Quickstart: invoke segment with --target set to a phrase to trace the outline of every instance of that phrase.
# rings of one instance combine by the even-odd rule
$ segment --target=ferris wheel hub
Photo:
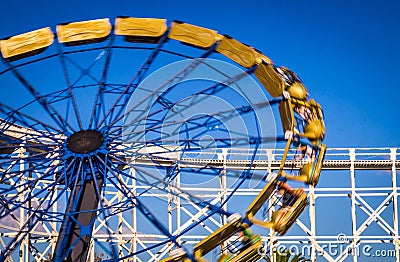
[[[82,130],[73,134],[67,139],[66,144],[67,148],[74,153],[81,154],[87,154],[95,151],[99,149],[104,143],[105,139],[102,133],[96,130]]]

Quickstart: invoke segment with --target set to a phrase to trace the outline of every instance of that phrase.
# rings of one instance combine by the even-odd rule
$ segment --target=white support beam
[[[358,240],[357,227],[356,205],[356,191],[355,170],[355,165],[354,165],[356,158],[356,153],[354,148],[350,149],[349,150],[349,154],[351,163],[350,170],[350,175],[351,195],[351,208],[352,228],[352,234],[353,236],[352,245],[354,251],[358,245],[357,240]],[[357,262],[358,259],[357,256],[353,256],[353,262]]]
[[[396,262],[400,262],[400,250],[399,229],[399,218],[398,205],[397,176],[396,164],[397,158],[397,149],[395,148],[391,148],[390,151],[390,159],[392,162],[392,167],[391,172],[392,176],[393,198],[393,219],[394,235],[395,239],[394,239],[393,243],[395,247],[396,257]]]

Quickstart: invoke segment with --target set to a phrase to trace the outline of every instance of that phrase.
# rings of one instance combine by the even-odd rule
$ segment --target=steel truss
[[[399,240],[398,203],[399,191],[397,183],[398,171],[400,167],[400,148],[342,148],[328,150],[325,158],[320,185],[315,188],[311,187],[306,188],[310,204],[308,210],[297,220],[295,229],[284,236],[277,236],[272,230],[263,234],[265,245],[274,248],[287,247],[293,250],[295,245],[301,251],[308,250],[313,261],[344,261],[350,257],[354,261],[364,261],[360,253],[365,245],[383,244],[389,255],[399,261],[400,244]],[[133,194],[141,194],[142,201],[157,199],[163,199],[165,204],[159,214],[165,213],[164,219],[170,233],[174,235],[185,230],[195,221],[199,221],[205,230],[201,233],[188,232],[179,236],[178,242],[193,245],[227,222],[224,216],[215,216],[206,221],[200,221],[209,208],[201,208],[197,205],[183,202],[181,197],[177,197],[177,188],[206,199],[213,204],[223,203],[230,192],[227,186],[227,174],[239,168],[243,169],[248,161],[246,150],[224,150],[219,153],[218,159],[210,160],[204,151],[195,159],[186,158],[178,165],[178,173],[168,189],[171,193],[148,191],[149,186],[137,185],[134,179],[126,178],[125,183]],[[1,224],[2,231],[0,243],[4,248],[8,238],[14,237],[28,228],[32,228],[24,238],[19,248],[20,261],[30,261],[30,254],[34,256],[34,261],[44,261],[55,249],[59,231],[56,225],[57,218],[52,222],[42,222],[34,224],[29,212],[10,212],[9,224]],[[166,235],[157,233],[148,234],[135,207],[129,217],[121,212],[115,215],[118,224],[116,233],[118,241],[117,245],[120,256],[125,252],[135,252],[139,249],[144,252],[129,261],[158,261],[172,250]],[[216,168],[222,169],[217,182],[203,186],[182,184],[179,170],[205,164],[211,169]],[[343,216],[343,221],[321,221],[326,208],[320,206],[322,199],[337,199],[338,206],[344,201],[349,202],[349,210],[340,210],[344,213],[350,213],[350,220]],[[99,217],[94,226],[93,235],[96,240],[90,244],[90,262],[101,255],[97,248],[108,241],[107,220]],[[278,169],[282,152],[278,150],[266,150],[258,160],[254,160],[254,169],[271,173]],[[224,208],[233,208],[248,197],[254,198],[260,190],[256,188],[242,188],[237,190],[234,196]],[[362,172],[373,170],[369,178],[380,180],[379,176],[390,176],[391,185],[362,186],[358,184],[367,184]],[[126,197],[121,192],[106,188],[104,198],[108,205],[123,203]],[[10,161],[9,169],[18,167],[26,171],[23,160],[26,153],[23,147],[15,151],[15,161]],[[22,193],[15,194],[19,198],[27,198],[35,190],[40,190],[48,181],[43,181]],[[33,169],[21,179],[30,180],[37,179],[48,170],[37,170]],[[335,229],[335,223],[347,223],[344,229],[348,228],[351,232],[345,232],[332,230],[330,234],[321,233],[331,226]],[[47,200],[56,202],[52,206],[53,212],[62,212],[64,208],[62,201],[54,199],[54,195]],[[324,180],[334,179],[335,174],[343,181],[343,186],[334,187]],[[42,200],[37,195],[28,202],[32,207],[20,210],[29,210]],[[287,161],[285,166],[295,169],[300,163]],[[148,245],[161,244],[156,253],[153,249],[147,250]],[[145,158],[135,160],[141,165],[147,164]],[[328,244],[338,248],[333,251],[328,249]],[[133,178],[137,169],[131,168]],[[49,154],[48,158],[58,160]],[[17,184],[24,181],[11,181]],[[332,209],[341,209],[333,205]],[[380,228],[371,231],[371,227]],[[3,172],[7,176],[7,168]]]

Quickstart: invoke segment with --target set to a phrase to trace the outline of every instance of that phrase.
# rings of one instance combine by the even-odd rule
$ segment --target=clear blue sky
[[[395,76],[399,74],[400,46],[400,1],[394,0],[350,1],[346,0],[308,1],[206,1],[104,1],[100,0],[94,1],[28,1],[23,1],[8,1],[2,5],[0,34],[1,38],[48,26],[54,28],[58,23],[108,17],[112,19],[121,15],[137,17],[149,17],[166,18],[170,21],[179,20],[216,30],[229,35],[262,51],[278,65],[284,65],[295,71],[305,83],[311,95],[323,106],[326,118],[327,130],[326,143],[331,147],[400,146],[398,112],[399,82]]]

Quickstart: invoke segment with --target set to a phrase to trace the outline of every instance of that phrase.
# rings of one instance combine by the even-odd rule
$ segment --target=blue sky
[[[305,83],[311,95],[323,106],[326,118],[327,130],[326,144],[331,147],[389,147],[400,146],[397,101],[400,91],[396,76],[400,68],[400,34],[398,28],[400,24],[400,2],[395,0],[371,1],[347,1],[341,0],[315,1],[260,1],[256,2],[218,1],[205,0],[200,2],[194,1],[91,1],[25,1],[10,1],[2,5],[2,11],[0,33],[1,38],[48,26],[54,28],[59,23],[109,17],[113,20],[117,16],[149,17],[166,18],[170,21],[179,20],[216,30],[221,33],[229,35],[262,51],[278,65],[285,65],[297,73]]]

